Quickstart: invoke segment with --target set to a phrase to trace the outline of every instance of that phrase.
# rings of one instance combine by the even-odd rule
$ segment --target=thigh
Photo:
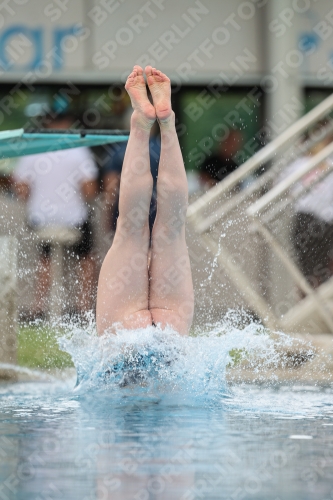
[[[136,234],[121,235],[117,229],[113,244],[105,258],[101,268],[98,285],[96,313],[97,328],[99,335],[112,328],[117,324],[126,329],[133,329],[147,326],[152,324],[152,319],[148,307],[148,250],[149,232],[141,237]]]
[[[182,334],[187,334],[192,322],[194,305],[193,288],[189,257],[185,239],[185,226],[178,231],[172,232],[169,227],[164,227],[158,223],[153,227],[152,242],[152,257],[149,272],[150,277],[149,308],[154,324],[159,324],[163,327],[168,325],[177,331]]]

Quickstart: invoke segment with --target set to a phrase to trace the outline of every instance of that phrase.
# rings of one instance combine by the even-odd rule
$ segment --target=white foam
[[[295,342],[288,336],[270,332],[261,325],[253,322],[243,312],[230,311],[221,322],[207,326],[206,332],[196,332],[194,336],[182,336],[169,328],[163,329],[152,326],[144,329],[128,330],[119,329],[116,334],[97,336],[93,318],[85,329],[70,324],[62,325],[66,333],[59,338],[60,347],[71,355],[78,373],[78,383],[75,389],[75,393],[82,394],[92,391],[113,391],[115,395],[124,394],[124,389],[140,392],[150,396],[177,397],[194,399],[197,404],[200,400],[217,402],[231,395],[226,382],[226,368],[244,356],[249,366],[258,373],[281,362],[281,354],[277,351],[280,345],[288,346]]]
[[[290,434],[289,439],[302,440],[309,440],[313,439],[313,436],[307,435],[291,435]]]

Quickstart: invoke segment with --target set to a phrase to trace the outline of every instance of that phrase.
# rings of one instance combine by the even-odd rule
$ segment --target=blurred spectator
[[[103,180],[106,202],[109,209],[109,229],[115,231],[118,214],[118,209],[119,191],[121,171],[127,144],[123,142],[114,145],[113,150],[103,170]],[[152,135],[149,142],[150,156],[150,164],[153,181],[153,188],[149,219],[150,231],[152,228],[156,214],[156,190],[158,170],[158,166],[160,155],[160,138],[158,135],[159,127],[155,124],[152,130]]]
[[[80,240],[72,246],[67,248],[67,252],[75,255],[79,261],[80,293],[76,306],[79,313],[89,310],[92,306],[92,288],[95,271],[94,261],[91,254],[93,246],[92,230],[87,202],[93,199],[96,193],[96,180],[98,172],[89,149],[85,148],[74,148],[65,150],[22,157],[13,173],[13,180],[15,191],[19,197],[27,202],[27,216],[30,227],[35,231],[51,226],[75,228],[81,232]],[[30,317],[44,317],[47,307],[47,301],[51,283],[50,271],[51,267],[51,245],[43,241],[39,246],[39,260],[34,309]],[[51,129],[67,129],[72,125],[73,121],[69,115],[60,115],[46,126]]]
[[[133,110],[127,94],[123,88],[114,87],[112,93],[113,97],[112,102],[112,111],[106,115],[102,116],[100,121],[96,124],[96,128],[99,129],[129,130],[130,126],[130,121]],[[94,158],[99,171],[98,185],[101,186],[105,169],[107,169],[110,161],[110,156],[112,155],[119,145],[115,144],[104,144],[104,145],[92,147]]]
[[[294,206],[295,216],[292,233],[292,239],[300,269],[311,285],[315,288],[319,286],[333,275],[333,171],[316,184],[306,193],[297,198]],[[301,190],[310,185],[327,169],[329,163],[332,163],[332,159],[327,159],[306,175],[290,189],[295,198]],[[331,138],[327,138],[318,144],[305,156],[298,159],[285,169],[279,177],[279,182],[300,169],[310,158],[321,150],[330,142]]]
[[[224,140],[219,143],[216,153],[206,158],[199,168],[201,181],[205,185],[209,188],[213,186],[235,170],[239,166],[234,159],[241,148],[243,143],[243,137],[241,132],[236,129],[230,129],[228,136]]]
[[[124,130],[128,130],[130,127],[130,121],[133,110],[128,101],[129,100],[124,98],[116,101],[113,104],[112,110],[114,122],[114,128]]]

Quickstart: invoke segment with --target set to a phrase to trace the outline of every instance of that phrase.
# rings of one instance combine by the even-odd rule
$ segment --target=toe
[[[134,83],[135,79],[135,75],[132,71],[132,74],[131,72],[127,78],[127,80],[125,86],[126,89]]]
[[[166,81],[170,79],[161,71],[159,70],[156,70],[156,73],[161,79]]]
[[[147,76],[151,76],[153,73],[152,71],[153,69],[150,65],[145,67],[145,72]]]
[[[143,74],[143,70],[142,67],[138,66],[140,65],[135,65],[133,69],[138,75],[142,75]]]

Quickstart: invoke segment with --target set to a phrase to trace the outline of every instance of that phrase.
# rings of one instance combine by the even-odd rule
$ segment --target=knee
[[[114,243],[118,245],[131,244],[130,241],[134,244],[141,241],[142,245],[149,244],[150,232],[149,227],[148,216],[146,221],[139,221],[134,224],[126,220],[118,220],[115,237]]]
[[[172,249],[175,242],[181,239],[185,239],[185,231],[184,224],[175,223],[165,224],[158,223],[154,226],[152,234],[152,246],[155,252],[164,252],[166,248],[170,246]]]
[[[182,230],[185,225],[188,205],[185,199],[174,194],[170,198],[169,203],[166,210],[159,214],[160,216],[159,220],[164,227],[170,234],[174,234],[176,235]]]
[[[138,204],[125,214],[122,214],[119,218],[119,223],[122,228],[127,230],[132,233],[137,233],[137,232],[141,233],[146,231],[149,226],[148,217],[149,219],[149,207],[144,202]]]
[[[158,213],[163,224],[173,232],[179,230],[185,223],[188,204],[188,196],[187,189],[185,190],[181,187],[175,185],[173,189],[168,186],[164,189],[158,189],[157,203]]]
[[[137,203],[134,199],[127,211],[120,210],[120,212],[117,224],[117,231],[119,231],[119,227],[123,231],[133,234],[146,232],[147,229],[149,229],[149,201],[142,199],[137,199]]]
[[[167,201],[169,205],[176,209],[178,208],[182,209],[187,208],[188,204],[188,188],[187,181],[182,179],[173,179],[168,178],[162,180],[162,179],[158,181],[158,199]]]

